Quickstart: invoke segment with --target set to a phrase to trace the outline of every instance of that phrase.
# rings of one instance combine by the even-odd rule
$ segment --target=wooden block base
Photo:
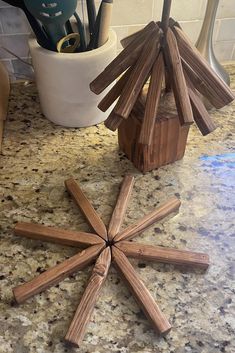
[[[126,155],[129,160],[133,163],[136,168],[142,172],[147,172],[178,160],[184,156],[189,129],[189,125],[181,126],[179,120],[177,113],[173,108],[169,109],[169,98],[172,104],[172,98],[166,97],[168,98],[164,98],[156,118],[152,142],[150,146],[139,144],[139,139],[143,117],[143,109],[141,108],[141,104],[139,101],[136,108],[132,112],[129,118],[121,123],[118,129],[118,135],[119,147]]]

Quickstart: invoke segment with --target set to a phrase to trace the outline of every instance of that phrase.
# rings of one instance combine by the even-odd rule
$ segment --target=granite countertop
[[[212,117],[219,127],[212,135],[203,138],[195,127],[191,128],[185,158],[173,164],[143,175],[118,151],[117,136],[105,128],[103,124],[85,129],[69,129],[53,125],[42,116],[35,87],[16,84],[12,89],[9,116],[6,126],[2,155],[0,159],[0,311],[0,353],[63,353],[68,352],[95,353],[184,353],[202,353],[235,352],[235,297],[234,274],[235,270],[234,183],[235,178],[234,125],[235,103],[219,111],[212,111]],[[18,306],[13,301],[12,288],[75,253],[77,249],[15,237],[11,231],[17,221],[35,222],[70,229],[89,231],[88,225],[65,191],[64,180],[71,176],[79,181],[103,220],[108,224],[122,178],[127,173],[132,173],[136,178],[134,190],[125,221],[126,225],[136,220],[159,203],[174,195],[179,196],[182,202],[180,213],[154,225],[137,239],[141,242],[209,253],[212,264],[207,272],[133,260],[131,262],[174,327],[165,338],[158,338],[113,267],[110,272],[100,297],[83,343],[80,349],[66,347],[63,340],[91,272],[91,267],[77,273],[56,286]],[[232,86],[235,89],[235,65],[227,66],[231,74]]]

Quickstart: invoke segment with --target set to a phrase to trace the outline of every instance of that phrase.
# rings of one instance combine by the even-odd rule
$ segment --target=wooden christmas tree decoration
[[[201,95],[207,98],[214,107],[221,108],[231,102],[234,98],[232,91],[217,75],[210,67],[206,61],[185,35],[177,22],[170,18],[171,0],[164,0],[163,15],[160,23],[151,22],[142,30],[122,40],[123,50],[90,85],[91,90],[98,95],[115,80],[121,77],[99,104],[98,108],[105,112],[117,100],[116,104],[105,123],[110,130],[116,130],[124,120],[128,119],[138,99],[142,89],[150,77],[150,81],[143,122],[138,143],[150,146],[152,142],[154,125],[164,82],[166,91],[172,90],[173,92],[179,119],[181,125],[189,125],[195,122],[203,135],[207,135],[216,128],[207,111],[201,99]]]
[[[123,181],[111,219],[110,223],[107,229],[102,221],[74,179],[70,179],[65,182],[66,187],[93,229],[94,233],[88,233],[65,230],[28,223],[18,223],[15,227],[14,231],[16,235],[72,246],[85,249],[56,266],[44,272],[37,277],[28,282],[13,289],[14,296],[17,303],[22,303],[34,295],[46,290],[50,286],[55,285],[71,274],[96,261],[89,281],[65,338],[67,342],[77,346],[81,344],[87,327],[103,284],[106,279],[111,262],[126,282],[136,300],[155,330],[160,334],[165,334],[171,329],[171,325],[154,300],[129,261],[128,257],[179,265],[190,266],[198,266],[206,270],[209,264],[209,258],[206,254],[159,247],[128,241],[141,233],[154,223],[162,219],[171,213],[177,211],[180,206],[180,202],[176,197],[172,198],[133,224],[121,231],[121,228],[135,179],[131,176],[126,176]]]

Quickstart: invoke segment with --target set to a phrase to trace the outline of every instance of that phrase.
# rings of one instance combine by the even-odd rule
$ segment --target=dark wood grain
[[[206,91],[208,92],[206,96],[210,101],[216,108],[221,108],[234,100],[234,96],[231,90],[213,70],[209,65],[205,58],[201,54],[190,42],[190,41],[182,30],[178,26],[173,26],[172,29],[176,37],[179,50],[181,56],[183,60],[187,63],[194,73],[198,79],[198,84],[197,82],[196,87],[200,92],[200,84],[207,88],[204,88],[204,94]],[[196,81],[195,79],[193,83],[195,85]],[[189,73],[190,80],[192,78]]]
[[[207,135],[212,132],[216,129],[216,127],[203,103],[201,98],[190,80],[186,72],[185,73],[185,77],[191,103],[195,122],[197,125],[203,136]]]
[[[106,248],[100,255],[97,260],[87,286],[84,292],[75,314],[65,338],[66,341],[78,347],[82,341],[84,337],[85,333],[93,312],[94,308],[99,296],[102,286],[106,279],[110,265],[111,261],[111,252],[110,248]]]
[[[114,110],[112,110],[112,111],[108,117],[105,121],[104,124],[106,127],[112,131],[116,131],[120,125],[121,125],[124,120],[123,118],[114,112]]]
[[[120,42],[123,48],[124,48],[128,45],[142,33],[144,29],[140,29],[142,30],[139,30],[135,32],[130,35],[127,36],[120,40]]]
[[[151,71],[154,63],[158,55],[160,47],[160,33],[157,28],[152,37],[145,43],[142,51],[136,63],[126,84],[114,109],[114,112],[119,115],[126,119],[128,118],[132,110],[143,87],[149,77]]]
[[[154,223],[161,220],[170,214],[170,213],[175,212],[179,209],[181,203],[179,199],[175,197],[173,197],[160,206],[155,209],[151,212],[146,215],[135,223],[131,225],[121,232],[116,235],[114,239],[115,241],[116,242],[130,239],[140,234]]]
[[[149,40],[156,31],[156,24],[152,21],[144,28],[140,35],[133,40],[104,70],[98,77],[91,82],[90,88],[94,93],[99,94],[107,87],[124,72],[125,72],[127,68],[133,65],[137,60],[139,56],[143,49],[144,43]]]
[[[142,124],[141,131],[139,139],[139,143],[146,145],[151,145],[153,137],[156,117],[157,117],[157,112],[161,94],[162,83],[164,75],[164,65],[163,54],[160,52],[158,57],[153,67],[151,74],[150,82],[148,91],[146,104],[143,122]]]
[[[98,105],[98,107],[101,111],[105,112],[116,100],[120,95],[128,80],[130,76],[131,70],[132,72],[132,67],[130,67],[116,83],[101,101]]]
[[[103,240],[95,234],[88,233],[82,232],[71,231],[53,227],[47,227],[42,225],[30,223],[25,223],[17,223],[14,229],[14,233],[15,235],[29,238],[34,239],[56,243],[66,245],[82,248],[85,248],[91,245],[105,244]]]
[[[105,240],[109,239],[108,238],[107,235],[107,231],[105,226],[103,222],[85,195],[76,181],[72,178],[69,179],[65,181],[65,185],[67,190],[73,198],[86,218],[89,223],[96,233]]]
[[[180,55],[179,53],[176,39],[170,27],[166,35],[166,45],[164,49],[164,52],[168,70],[171,76],[172,82],[172,86],[176,105],[181,125],[190,124],[194,123],[192,110],[183,71]]]
[[[118,249],[124,252],[127,257],[136,258],[142,260],[153,261],[172,264],[176,265],[189,266],[196,266],[205,269],[207,269],[210,263],[208,254],[189,251],[180,250],[169,248],[150,245],[143,244],[139,244],[134,242],[124,241],[120,242],[115,244]]]
[[[172,327],[154,300],[149,291],[144,284],[130,263],[125,255],[118,249],[114,246],[112,249],[112,252],[114,264],[118,271],[126,282],[134,297],[148,319],[157,333],[164,335],[168,333]]]
[[[24,284],[14,288],[13,291],[14,296],[17,303],[22,303],[31,297],[39,293],[52,286],[57,284],[68,276],[77,271],[82,269],[92,262],[98,255],[104,249],[105,245],[95,245],[86,249],[70,258],[40,274],[39,276]]]
[[[123,119],[118,129],[118,139],[120,150],[123,152],[139,171],[143,172],[147,172],[176,161],[183,158],[185,152],[188,134],[190,125],[180,125],[177,113],[169,113],[166,108],[166,112],[157,117],[155,121],[152,143],[150,146],[141,144],[139,142],[140,131],[141,132],[143,112],[132,111],[131,115],[127,120]]]
[[[108,230],[108,237],[110,241],[115,237],[121,228],[128,204],[130,198],[134,183],[134,177],[130,175],[126,175],[123,180],[119,194],[116,203],[111,219]]]

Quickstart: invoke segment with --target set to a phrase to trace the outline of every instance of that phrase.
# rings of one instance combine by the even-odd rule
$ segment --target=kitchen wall
[[[0,0],[0,60],[4,62],[13,80],[32,76],[32,72],[31,68],[27,63],[29,60],[29,53],[27,41],[30,31],[29,27],[23,13],[19,9],[11,7]],[[163,0],[114,0],[114,11],[112,24],[120,39],[137,30],[152,19],[160,19]],[[220,61],[226,61],[235,60],[235,0],[221,0],[218,9],[214,33],[214,41],[215,53]],[[195,42],[198,36],[201,27],[206,5],[206,0],[172,0],[172,17],[178,20],[191,39]],[[14,53],[25,61],[24,64],[10,53],[4,50],[3,47]],[[81,6],[79,3],[78,8],[81,14]],[[95,2],[99,5],[99,0]]]

